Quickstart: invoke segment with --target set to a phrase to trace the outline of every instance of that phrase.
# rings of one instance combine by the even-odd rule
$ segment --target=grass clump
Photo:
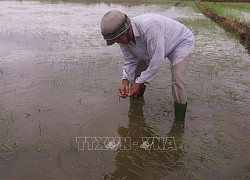
[[[7,157],[14,154],[25,151],[27,149],[23,146],[25,145],[22,145],[15,141],[13,141],[9,139],[3,138],[1,136],[0,141],[0,157],[3,158]]]

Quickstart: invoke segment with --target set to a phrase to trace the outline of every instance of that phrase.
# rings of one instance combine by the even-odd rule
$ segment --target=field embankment
[[[250,24],[246,22],[242,21],[239,20],[239,19],[231,17],[225,17],[224,15],[218,14],[214,8],[210,7],[204,3],[199,0],[196,0],[196,4],[201,11],[203,13],[217,23],[224,27],[226,30],[231,31],[237,35],[239,36],[241,42],[248,50],[250,53]]]
[[[208,2],[249,2],[249,0],[205,0]]]

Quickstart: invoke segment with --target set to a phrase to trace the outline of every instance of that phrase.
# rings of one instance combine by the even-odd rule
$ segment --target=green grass
[[[205,5],[211,7],[214,11],[216,13],[230,19],[235,19],[241,21],[250,22],[250,17],[248,16],[244,16],[243,12],[250,14],[249,11],[250,7],[250,3],[227,3],[225,2],[221,3],[215,2],[217,3],[211,2],[204,2]]]
[[[228,8],[243,10],[249,11],[250,5],[250,3],[236,3],[222,2],[223,3],[215,2],[217,3],[211,2],[204,2],[204,4],[215,7]]]

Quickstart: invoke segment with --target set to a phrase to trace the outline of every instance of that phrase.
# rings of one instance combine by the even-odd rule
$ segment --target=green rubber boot
[[[183,104],[182,104],[175,102],[174,103],[175,116],[175,120],[180,121],[184,121],[185,119],[186,112],[187,108],[187,103]]]

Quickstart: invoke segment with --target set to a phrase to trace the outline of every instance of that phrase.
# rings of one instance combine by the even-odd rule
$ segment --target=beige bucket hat
[[[129,19],[127,15],[118,10],[110,10],[104,15],[101,21],[101,32],[104,38],[107,42],[107,45],[111,45],[115,43],[116,42],[116,38],[120,36],[123,33],[129,28],[131,24],[131,20]]]

